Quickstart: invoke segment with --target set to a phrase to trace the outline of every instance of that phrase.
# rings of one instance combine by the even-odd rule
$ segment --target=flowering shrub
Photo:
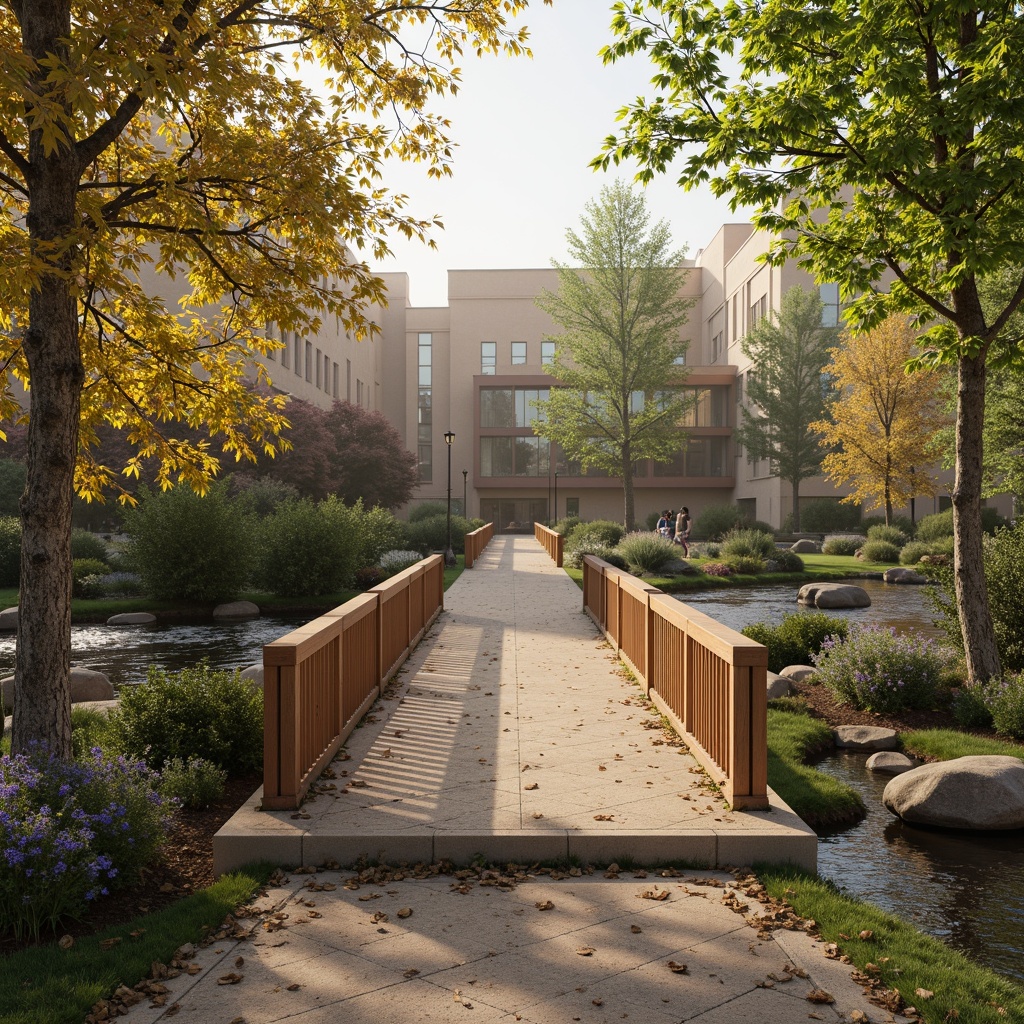
[[[813,660],[818,669],[816,681],[827,686],[841,703],[860,709],[886,713],[912,708],[930,708],[934,702],[944,660],[936,643],[928,638],[897,634],[895,629],[853,626],[845,643],[832,636],[826,639]]]
[[[993,680],[986,685],[984,693],[984,701],[991,714],[992,722],[997,733],[1018,740],[1024,740],[1024,673],[1006,676],[999,680]]]
[[[786,614],[780,624],[774,626],[763,622],[754,623],[743,628],[742,634],[768,647],[768,670],[778,672],[790,665],[809,664],[812,658],[822,647],[826,640],[843,641],[848,633],[848,620],[818,612],[808,613],[799,612]]]
[[[158,777],[141,763],[120,758],[108,759],[97,747],[82,761],[64,762],[39,746],[28,754],[0,756],[0,933],[37,937],[43,927],[54,927],[61,918],[79,916],[87,904],[124,881],[132,881],[140,868],[153,859],[164,839],[167,809],[154,789]]]
[[[185,808],[194,809],[204,808],[223,795],[228,773],[211,762],[199,757],[190,757],[187,762],[179,758],[172,758],[165,763],[160,775],[159,793],[166,799],[175,801]]]
[[[755,575],[764,571],[766,563],[761,558],[753,556],[744,556],[731,556],[727,558],[726,562],[736,573],[750,575]]]
[[[701,571],[710,576],[719,577],[728,577],[734,575],[735,571],[731,565],[727,565],[719,562],[709,562],[701,565]]]
[[[379,564],[389,575],[395,574],[417,563],[422,557],[418,551],[404,550],[389,550],[380,555]]]
[[[656,534],[645,532],[632,532],[623,537],[615,551],[625,559],[631,570],[646,573],[655,573],[680,556],[682,550],[667,539]]]

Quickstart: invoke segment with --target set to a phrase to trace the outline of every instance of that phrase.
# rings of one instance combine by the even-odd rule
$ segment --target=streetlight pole
[[[450,566],[457,564],[452,546],[451,529],[451,450],[455,437],[454,431],[448,430],[443,434],[447,449],[447,544],[444,557],[445,565]]]
[[[558,519],[558,471],[556,470],[554,474],[554,511],[555,515],[554,522],[557,523]]]
[[[464,484],[463,517],[468,520],[470,518],[468,514],[468,493],[467,488],[468,470],[464,469],[462,472],[464,479]]]

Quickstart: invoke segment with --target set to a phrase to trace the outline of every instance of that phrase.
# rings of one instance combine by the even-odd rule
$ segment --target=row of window
[[[329,355],[293,331],[278,330],[274,325],[267,326],[267,337],[277,337],[283,342],[283,347],[268,353],[268,360],[280,363],[282,369],[293,369],[296,376],[303,379],[336,400],[353,401],[352,386],[352,363],[346,358],[344,396],[342,392],[339,363],[331,360]],[[370,384],[357,378],[355,400],[358,405],[366,407],[371,406]],[[285,382],[278,378],[277,385],[282,386]]]
[[[418,466],[420,482],[427,483],[432,482],[432,333],[423,332],[418,334],[418,383],[417,416]]]
[[[497,343],[492,341],[481,342],[481,367],[480,374],[485,375],[495,375],[497,370]],[[511,365],[525,365],[528,360],[528,347],[525,341],[511,341],[510,358]],[[554,362],[555,345],[554,341],[541,341],[541,365],[550,365]]]

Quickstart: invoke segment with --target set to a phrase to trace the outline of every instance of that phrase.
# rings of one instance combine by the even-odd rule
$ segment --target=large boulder
[[[860,608],[871,606],[871,599],[863,588],[847,584],[820,582],[806,584],[800,588],[797,599],[799,604],[810,605],[824,609]]]
[[[260,662],[248,666],[240,670],[240,678],[246,680],[254,688],[262,691],[264,687],[264,664]]]
[[[884,582],[888,584],[917,585],[921,585],[929,583],[928,578],[912,569],[905,567],[892,567],[884,572],[882,577]]]
[[[867,760],[865,765],[868,770],[876,773],[895,776],[911,770],[918,766],[919,762],[899,752],[886,750],[873,753]]]
[[[70,674],[71,703],[76,704],[97,701],[108,701],[114,699],[114,689],[108,677],[102,672],[81,666],[71,666]],[[0,680],[0,691],[2,691],[4,705],[9,711],[14,706],[14,686],[15,676],[12,674]]]
[[[260,610],[254,603],[246,601],[236,601],[217,605],[213,611],[213,619],[218,620],[232,620],[236,621],[243,620],[260,618]]]
[[[881,750],[894,750],[898,748],[899,742],[898,734],[894,730],[875,726],[851,725],[837,727],[833,732],[836,746],[843,749],[876,751]]]
[[[809,539],[799,539],[790,546],[789,550],[798,554],[811,554],[820,552],[820,543]]]
[[[792,665],[782,668],[779,674],[793,682],[804,682],[813,679],[817,671],[816,667],[805,665]]]
[[[780,674],[769,671],[767,673],[767,699],[772,700],[787,696],[791,693],[791,681]]]
[[[986,755],[964,757],[942,762],[926,764],[896,777],[887,784],[883,794],[883,803],[893,814],[910,823],[945,828],[981,831],[996,830],[1012,830],[1024,828],[1024,762],[1013,756]]]
[[[18,606],[3,609],[0,613],[0,630],[16,630],[18,626]]]
[[[110,616],[106,621],[106,625],[110,626],[151,624],[157,621],[156,617],[153,613],[139,612],[132,612],[130,613],[120,613]]]

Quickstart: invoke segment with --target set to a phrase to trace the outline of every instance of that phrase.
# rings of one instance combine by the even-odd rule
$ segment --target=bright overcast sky
[[[374,267],[379,271],[404,271],[409,273],[411,300],[417,306],[446,306],[448,269],[548,267],[552,258],[566,259],[565,230],[577,226],[583,207],[616,174],[590,171],[588,162],[599,153],[603,139],[615,128],[615,111],[636,96],[648,93],[653,67],[641,56],[606,68],[596,54],[611,38],[609,0],[557,0],[552,8],[535,1],[520,21],[529,26],[534,59],[466,56],[460,93],[441,108],[450,119],[456,144],[453,176],[440,183],[427,178],[423,165],[392,164],[385,173],[387,187],[410,196],[409,212],[417,216],[440,215],[446,230],[436,232],[437,251],[399,237],[392,241],[393,259]],[[746,219],[708,191],[683,191],[666,175],[646,188],[651,219],[668,219],[676,246],[685,245],[691,257],[712,238],[720,223]],[[630,179],[636,168],[619,167],[617,174]]]

